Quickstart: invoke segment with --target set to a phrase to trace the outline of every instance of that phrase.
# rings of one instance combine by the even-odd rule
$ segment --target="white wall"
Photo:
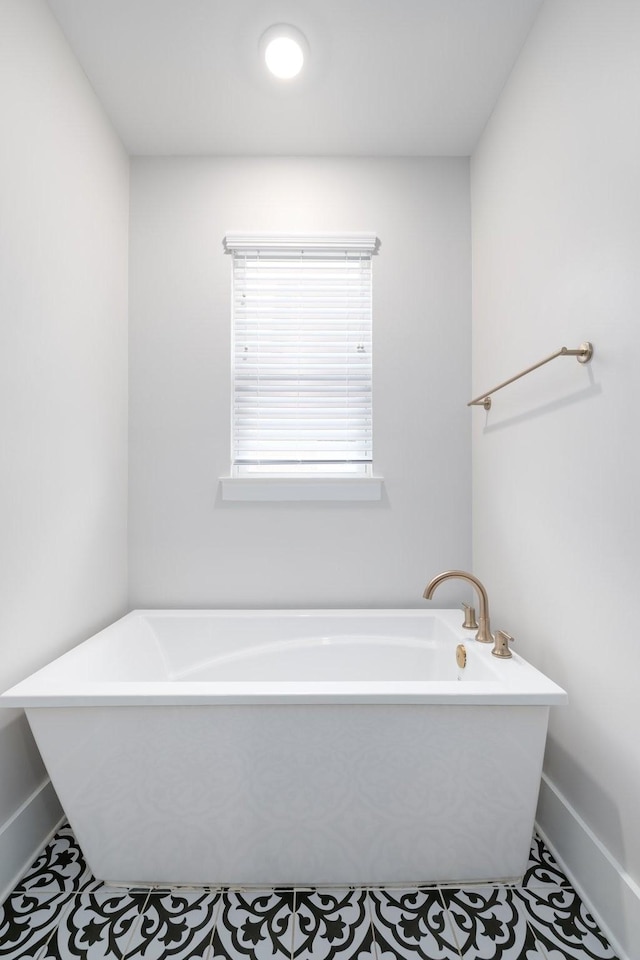
[[[430,576],[449,566],[466,566],[470,559],[470,426],[466,402],[470,379],[469,190],[467,160],[259,159],[135,159],[132,163],[130,258],[130,585],[132,606],[422,605],[421,593]],[[374,449],[376,471],[385,477],[385,496],[381,503],[230,503],[221,501],[218,478],[229,474],[230,374],[230,258],[222,253],[225,232],[242,231],[375,231],[382,243],[374,264]]]
[[[0,495],[0,689],[5,689],[124,611],[127,603],[126,514],[127,454],[127,327],[128,160],[44,0],[2,0],[0,7],[0,127],[3,133],[0,154]],[[40,843],[60,812],[21,712],[0,711],[0,895]]]
[[[640,5],[632,0],[547,0],[472,160],[473,358],[475,393],[491,386],[564,345],[575,347],[588,338],[596,347],[590,367],[562,358],[496,395],[492,411],[474,410],[474,567],[487,584],[493,603],[493,625],[514,632],[520,651],[569,691],[570,707],[553,711],[540,816],[543,827],[629,956],[640,956],[640,797],[638,596],[640,535],[637,364],[640,353]],[[588,869],[590,843],[593,856],[603,854],[602,869]]]

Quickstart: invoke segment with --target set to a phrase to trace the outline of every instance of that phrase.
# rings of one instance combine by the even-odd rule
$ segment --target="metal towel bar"
[[[559,350],[535,364],[499,384],[490,390],[483,393],[468,403],[467,406],[478,405],[482,405],[486,411],[491,409],[491,395],[506,386],[510,384],[556,358],[562,356],[575,356],[579,363],[585,364],[591,360],[594,350],[592,343],[588,341],[584,341],[578,349],[569,349],[564,346]]]

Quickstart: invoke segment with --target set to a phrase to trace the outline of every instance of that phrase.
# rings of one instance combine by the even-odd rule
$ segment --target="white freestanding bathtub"
[[[238,885],[294,885],[419,883],[518,879],[525,870],[534,820],[550,705],[566,702],[566,693],[519,657],[501,661],[460,626],[462,613],[448,610],[250,611],[134,611],[2,695],[0,705],[24,708],[54,786],[94,875],[109,882]],[[467,650],[467,665],[458,668],[455,649],[462,642]]]

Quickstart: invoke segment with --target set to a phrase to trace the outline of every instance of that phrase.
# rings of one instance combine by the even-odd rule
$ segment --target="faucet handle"
[[[497,630],[495,634],[495,643],[491,654],[502,659],[511,658],[512,654],[509,648],[509,643],[514,642],[514,638],[503,630]]]
[[[462,625],[464,629],[478,629],[478,625],[476,621],[475,611],[474,607],[463,602],[460,607],[464,610],[464,621]]]

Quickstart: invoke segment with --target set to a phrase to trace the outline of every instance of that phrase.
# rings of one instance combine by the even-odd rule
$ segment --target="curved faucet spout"
[[[471,584],[477,592],[479,608],[478,618],[479,628],[475,639],[481,642],[489,643],[494,641],[490,628],[489,604],[487,592],[484,586],[473,574],[458,570],[451,570],[442,573],[433,578],[427,586],[423,594],[424,598],[430,600],[437,587],[443,582],[449,579],[461,579]]]

